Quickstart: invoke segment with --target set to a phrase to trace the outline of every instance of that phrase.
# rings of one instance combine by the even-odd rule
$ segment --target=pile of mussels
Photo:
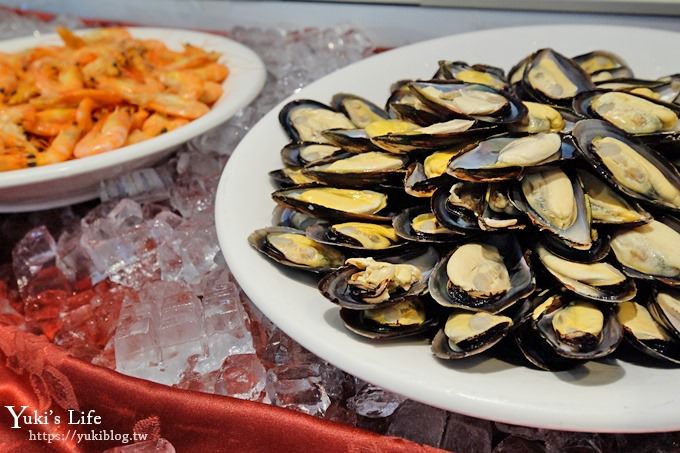
[[[292,141],[280,151],[285,168],[269,173],[276,187],[273,226],[255,231],[248,239],[254,248],[280,264],[320,274],[319,291],[339,307],[345,326],[355,334],[378,340],[415,336],[430,337],[433,355],[443,359],[459,359],[490,350],[527,365],[549,370],[564,370],[613,353],[625,341],[629,355],[645,364],[657,360],[680,364],[680,179],[677,167],[680,148],[680,74],[655,80],[636,79],[621,57],[600,50],[569,59],[551,49],[541,49],[524,59],[507,73],[493,66],[442,61],[433,79],[396,81],[384,109],[354,94],[336,94],[330,106],[311,100],[296,100],[284,106],[278,118]]]

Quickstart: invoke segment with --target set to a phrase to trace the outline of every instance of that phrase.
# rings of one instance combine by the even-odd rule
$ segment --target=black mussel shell
[[[302,173],[296,176],[291,175],[296,174],[302,170],[296,169],[283,168],[285,169],[280,169],[269,172],[270,179],[273,185],[278,189],[292,187],[297,185],[306,184],[320,183],[320,181]]]
[[[479,83],[484,84],[496,89],[503,90],[507,89],[507,81],[503,69],[497,67],[481,64],[468,65],[467,63],[460,61],[454,61],[440,60],[438,63],[439,67],[436,73],[434,74],[433,79],[450,80],[454,80],[465,83]],[[465,80],[465,78],[458,75],[462,71],[474,71],[486,74],[492,77],[493,82],[489,83],[483,83],[479,81]]]
[[[603,357],[609,355],[618,347],[623,338],[623,330],[610,307],[596,304],[598,302],[591,302],[595,307],[601,311],[604,317],[603,329],[599,337],[589,334],[573,339],[562,338],[552,327],[552,321],[555,315],[563,308],[567,307],[572,301],[581,300],[576,296],[564,294],[554,294],[555,303],[551,304],[540,316],[536,321],[536,329],[543,339],[549,343],[557,354],[570,359],[589,360]]]
[[[482,205],[481,213],[478,218],[478,223],[480,228],[485,231],[498,231],[512,229],[521,230],[526,228],[526,218],[522,212],[516,209],[507,195],[508,188],[505,183],[492,183],[487,185],[486,191]],[[493,204],[497,205],[499,201],[507,203],[503,210],[501,211],[492,207]],[[498,200],[501,196],[503,200]]]
[[[281,157],[282,161],[286,167],[295,168],[299,168],[318,160],[344,153],[342,149],[330,144],[320,144],[308,142],[293,142],[285,146],[281,151]],[[321,152],[306,153],[304,149],[311,150],[318,150]]]
[[[477,143],[472,147],[467,148],[463,153],[451,160],[447,172],[455,178],[473,182],[491,182],[521,179],[525,171],[531,168],[553,163],[565,158],[569,158],[572,151],[570,141],[562,138],[559,134],[551,133],[542,135],[556,136],[560,137],[559,145],[555,148],[554,153],[541,161],[525,167],[516,165],[501,167],[494,167],[499,151],[505,146],[518,139],[538,136],[539,134],[505,134],[496,135]]]
[[[312,188],[319,188],[328,187],[315,184],[311,184],[278,190],[272,193],[272,199],[277,203],[322,219],[332,221],[349,221],[353,220],[377,223],[390,223],[395,213],[390,208],[390,202],[388,198],[388,206],[374,214],[364,214],[347,212],[303,201],[289,196],[293,193]]]
[[[607,51],[597,50],[591,52],[573,57],[572,60],[579,64],[583,68],[586,73],[590,74],[592,80],[595,82],[599,80],[607,80],[619,77],[632,77],[633,74],[627,63],[619,56]]]
[[[592,104],[596,97],[606,93],[615,93],[617,92],[641,99],[668,109],[674,112],[680,118],[680,106],[670,103],[665,102],[627,90],[594,89],[593,90],[581,93],[573,99],[572,107],[575,112],[585,118],[594,119],[600,119],[617,128],[621,127],[611,123],[607,119],[603,117],[593,108]],[[621,131],[638,137],[643,140],[654,140],[658,141],[663,140],[666,135],[673,135],[677,133],[677,130],[660,130],[660,131],[645,133],[635,133],[631,131]]]
[[[598,233],[592,243],[591,247],[587,249],[581,249],[575,248],[570,244],[562,240],[557,236],[550,234],[543,234],[539,235],[539,242],[551,252],[561,258],[582,263],[591,263],[603,260],[610,252],[610,239],[608,235]]]
[[[293,228],[297,230],[306,231],[304,230],[309,226],[322,221],[316,217],[312,216],[281,205],[276,205],[272,214],[272,225],[277,226]]]
[[[397,234],[401,237],[409,241],[429,243],[455,243],[465,239],[468,237],[457,231],[449,230],[439,233],[427,233],[414,229],[412,222],[417,216],[423,214],[432,213],[428,207],[416,207],[408,208],[393,218],[393,226]]]
[[[505,233],[497,233],[481,237],[477,240],[470,240],[465,243],[477,242],[494,246],[498,249],[509,274],[511,287],[509,291],[489,298],[476,298],[471,296],[461,288],[454,288],[450,282],[447,273],[447,265],[450,258],[460,245],[455,246],[452,251],[439,261],[432,272],[429,283],[430,294],[439,304],[444,306],[461,308],[472,311],[487,311],[491,313],[499,313],[534,292],[536,285],[534,275],[525,258],[519,243],[513,235]]]
[[[331,106],[336,110],[345,114],[357,127],[362,128],[376,120],[388,118],[387,112],[366,99],[356,95],[345,93],[339,93],[334,95],[331,101]]]
[[[503,91],[500,91],[485,85],[477,84],[469,84],[452,81],[435,80],[431,81],[417,81],[411,82],[409,86],[413,93],[417,95],[425,105],[446,118],[466,118],[478,120],[486,123],[499,124],[505,124],[517,122],[527,115],[527,108],[523,105],[521,101]],[[423,90],[428,87],[433,87],[443,92],[452,92],[462,89],[478,91],[494,94],[504,97],[507,101],[507,105],[496,112],[488,114],[464,114],[460,112],[455,112],[440,102],[427,96]]]
[[[439,310],[427,297],[420,297],[409,299],[421,305],[425,313],[425,320],[422,324],[402,325],[381,324],[365,315],[370,310],[354,310],[346,308],[340,308],[340,315],[346,328],[357,335],[374,340],[389,340],[416,336],[427,335],[437,326]]]
[[[343,264],[345,258],[343,254],[333,247],[327,245],[319,244],[322,249],[332,255],[332,265],[328,267],[322,267],[316,268],[290,261],[286,256],[268,242],[267,237],[270,233],[287,233],[298,234],[304,236],[304,231],[299,230],[287,227],[269,227],[256,230],[248,236],[248,242],[254,249],[280,264],[296,269],[317,273],[325,273],[337,268]]]
[[[677,319],[671,319],[674,317],[669,315],[666,310],[661,304],[659,300],[659,295],[663,293],[667,294],[675,300],[680,300],[680,291],[676,288],[668,287],[661,285],[654,288],[651,298],[647,306],[648,309],[654,319],[671,333],[677,341],[680,341],[680,325]]]
[[[341,148],[345,151],[351,153],[361,153],[371,151],[381,151],[381,149],[374,144],[366,133],[364,129],[329,129],[322,132],[322,134],[327,140],[330,143]]]
[[[356,253],[367,254],[380,254],[389,253],[393,254],[398,251],[402,251],[412,246],[412,244],[404,240],[400,236],[398,241],[385,248],[366,248],[360,242],[355,239],[338,233],[332,229],[332,224],[325,222],[319,222],[312,225],[305,230],[306,235],[311,239],[317,242],[332,245],[344,249],[349,249]]]
[[[549,268],[544,261],[541,255],[543,252],[551,253],[540,245],[535,248],[537,259],[550,275],[566,289],[578,295],[592,300],[615,303],[630,300],[636,296],[637,290],[634,280],[627,277],[621,282],[610,285],[596,286],[572,279],[560,273],[558,269]],[[612,263],[606,263],[611,265],[616,268]]]
[[[478,232],[480,229],[477,219],[478,214],[481,212],[481,203],[483,199],[486,187],[475,184],[462,182],[466,187],[465,189],[470,191],[470,195],[474,200],[478,200],[474,207],[470,206],[454,205],[449,201],[450,191],[450,187],[443,186],[436,189],[430,200],[430,208],[437,219],[443,226],[454,231],[465,233],[471,233]]]
[[[317,101],[306,99],[298,99],[290,102],[283,107],[279,114],[279,122],[292,141],[297,142],[304,141],[305,137],[301,137],[299,131],[293,122],[291,116],[294,111],[299,108],[308,108],[317,110],[324,110],[336,113],[342,117],[343,115],[326,105]],[[328,127],[329,129],[341,127],[343,128],[352,127],[351,121],[345,117],[346,122]],[[321,136],[318,130],[319,140],[311,140],[320,143],[325,143]]]
[[[570,106],[573,96],[556,96],[543,92],[532,84],[531,79],[532,72],[539,64],[543,58],[549,58],[553,60],[576,88],[576,95],[585,91],[592,90],[594,86],[589,76],[577,63],[552,49],[547,48],[536,51],[527,62],[524,71],[521,84],[522,93],[540,102],[565,106]]]
[[[408,160],[406,157],[389,153],[380,152],[380,154],[395,160],[401,160],[401,167],[398,169],[391,169],[371,171],[341,172],[334,172],[325,170],[324,167],[337,161],[355,157],[360,155],[354,154],[336,156],[321,160],[306,166],[302,171],[304,175],[326,184],[341,187],[371,188],[381,184],[398,185],[403,178]],[[369,156],[365,152],[360,156]]]
[[[419,268],[422,273],[422,280],[415,283],[406,291],[401,290],[390,295],[389,300],[378,303],[371,303],[364,301],[359,293],[348,284],[349,278],[354,274],[361,271],[356,267],[348,264],[341,267],[325,276],[319,282],[318,287],[323,296],[332,302],[345,308],[353,310],[366,310],[385,307],[399,302],[409,297],[421,295],[427,292],[428,279],[433,268],[437,261],[439,256],[434,248],[429,247],[425,249],[419,248],[404,251],[398,255],[388,256],[383,256],[375,260],[399,264],[411,264]]]
[[[665,334],[668,338],[667,340],[659,339],[648,339],[638,338],[631,328],[623,324],[623,328],[625,340],[634,348],[642,353],[659,360],[675,364],[680,366],[680,340],[676,337],[671,336],[664,325],[654,318],[653,310],[648,310],[652,317],[659,325],[659,330]],[[647,308],[634,302],[628,302],[628,304],[633,303],[639,309],[647,310]]]
[[[594,149],[592,142],[599,137],[610,137],[625,143],[658,169],[675,188],[680,188],[680,173],[670,162],[650,148],[609,123],[601,120],[582,120],[575,126],[573,134],[580,153],[585,159],[608,184],[623,193],[648,204],[661,208],[680,212],[680,207],[676,207],[630,189],[618,182],[614,175],[607,167]]]

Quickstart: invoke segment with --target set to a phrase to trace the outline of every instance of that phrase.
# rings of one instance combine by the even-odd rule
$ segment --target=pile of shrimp
[[[58,28],[64,46],[37,47],[17,53],[0,53],[0,171],[5,171],[45,165],[102,153],[145,140],[175,129],[207,113],[222,94],[221,84],[229,74],[227,67],[217,62],[220,55],[185,43],[181,51],[170,50],[160,41],[133,38],[125,28],[103,28],[84,35],[77,35],[65,28]]]

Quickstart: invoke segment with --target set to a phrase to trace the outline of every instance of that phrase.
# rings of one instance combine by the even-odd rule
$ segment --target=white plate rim
[[[230,72],[228,77],[222,84],[224,93],[209,112],[184,126],[151,139],[136,144],[123,147],[110,152],[45,166],[9,171],[0,174],[0,189],[15,187],[80,175],[122,164],[130,160],[153,155],[162,151],[179,145],[223,123],[253,100],[262,91],[266,78],[266,70],[264,64],[258,55],[248,47],[233,40],[216,34],[172,28],[148,27],[125,27],[134,36],[140,38],[166,40],[168,36],[177,36],[173,39],[199,44],[207,42],[209,50],[216,50],[222,53],[219,61],[226,63]],[[23,37],[0,41],[0,51],[13,51],[50,43],[60,43],[57,33]],[[75,31],[80,34],[99,29],[98,27]]]
[[[510,401],[499,401],[497,395],[488,398],[483,392],[461,392],[454,389],[435,389],[423,395],[412,388],[417,376],[409,375],[413,383],[387,372],[371,360],[357,360],[345,351],[339,351],[336,345],[321,341],[310,333],[299,328],[297,319],[290,319],[277,304],[284,303],[278,299],[281,293],[273,294],[267,284],[261,284],[261,277],[279,277],[283,272],[276,266],[260,257],[259,261],[248,259],[241,263],[245,255],[251,257],[257,254],[248,248],[245,235],[238,238],[234,234],[242,222],[229,221],[234,198],[247,192],[239,187],[238,195],[229,193],[232,178],[238,180],[238,174],[246,170],[240,166],[246,158],[254,135],[275,134],[271,129],[282,106],[291,100],[307,97],[307,93],[319,89],[329,79],[371,61],[377,64],[405,51],[413,53],[419,50],[463,40],[480,39],[486,35],[533,33],[539,36],[543,33],[564,33],[574,36],[608,32],[628,37],[639,33],[656,35],[660,42],[665,42],[662,37],[678,41],[680,34],[637,27],[598,25],[568,25],[542,26],[538,25],[496,29],[448,36],[406,46],[371,57],[337,71],[311,84],[282,102],[260,120],[238,146],[224,171],[217,191],[215,212],[217,233],[224,256],[232,272],[244,290],[265,315],[293,338],[308,349],[342,369],[363,379],[433,406],[477,417],[521,425],[552,429],[593,432],[652,432],[680,430],[680,410],[676,409],[680,403],[680,398],[669,396],[667,400],[648,400],[647,395],[621,394],[612,395],[609,401],[618,402],[611,407],[595,407],[586,399],[582,408],[570,407],[571,412],[564,412],[563,404],[568,404],[569,400],[549,401],[544,404],[528,403],[514,399]],[[661,370],[668,373],[668,380],[680,377],[680,370]],[[319,296],[318,302],[329,304],[327,312],[333,309],[332,305]],[[360,352],[366,352],[365,342],[358,341]],[[424,345],[407,345],[403,348],[424,348]],[[279,300],[275,302],[266,302],[267,297]],[[383,346],[368,346],[372,349],[379,349]],[[625,364],[622,368],[636,368]],[[278,153],[277,149],[266,152]],[[399,77],[393,76],[391,82]]]

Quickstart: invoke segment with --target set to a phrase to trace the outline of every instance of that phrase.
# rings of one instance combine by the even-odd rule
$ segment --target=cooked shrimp
[[[206,81],[203,85],[203,91],[199,99],[203,103],[211,105],[216,102],[222,96],[223,92],[222,86],[216,82]]]
[[[93,124],[92,118],[92,114],[95,107],[95,102],[92,98],[86,97],[80,101],[77,108],[75,116],[75,120],[78,126],[82,131],[91,129]]]
[[[174,94],[163,93],[160,93],[149,96],[139,96],[132,102],[143,107],[168,115],[176,116],[188,119],[195,119],[207,113],[210,109],[207,105],[199,101],[186,99]]]
[[[16,73],[14,69],[8,65],[0,62],[0,102],[5,97],[9,97],[16,89],[18,85],[19,81]]]
[[[70,48],[76,49],[84,47],[86,44],[85,40],[74,34],[71,30],[67,28],[62,26],[57,26],[56,31],[66,46]]]
[[[198,76],[204,80],[220,83],[224,81],[227,77],[229,75],[229,71],[227,67],[221,64],[216,63],[212,63],[199,68],[195,68],[187,70],[189,72],[193,74]]]
[[[168,71],[159,73],[159,80],[172,92],[183,98],[196,100],[200,98],[204,90],[204,83],[201,78],[194,74],[184,71]]]
[[[71,124],[75,119],[76,115],[76,109],[72,108],[53,108],[55,109],[44,110],[37,113],[35,121],[27,124],[25,129],[30,133],[41,136],[56,136],[65,128]]]
[[[74,125],[66,128],[61,131],[47,148],[43,152],[38,152],[35,156],[35,161],[38,166],[66,161],[72,156],[75,147],[80,137],[82,131],[79,127]]]
[[[129,112],[125,109],[117,108],[114,112],[107,116],[100,119],[94,127],[76,144],[73,155],[78,158],[103,153],[120,147],[124,145],[128,136],[132,122],[132,118]]]

